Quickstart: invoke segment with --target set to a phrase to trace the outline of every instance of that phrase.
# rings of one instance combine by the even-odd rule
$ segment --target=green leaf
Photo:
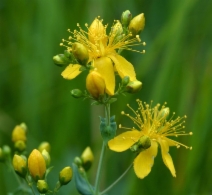
[[[91,186],[88,182],[86,178],[83,174],[79,172],[78,167],[77,168],[76,164],[73,163],[73,168],[75,181],[76,187],[78,191],[81,195],[92,195],[93,193],[93,186]]]

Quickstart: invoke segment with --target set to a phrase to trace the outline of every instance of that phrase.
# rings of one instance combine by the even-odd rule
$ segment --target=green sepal
[[[99,105],[101,104],[97,101],[94,101],[90,104],[93,105]]]
[[[115,116],[112,116],[110,119],[110,123],[108,126],[107,123],[106,118],[104,118],[100,116],[100,130],[102,137],[106,144],[110,139],[113,139],[115,137],[117,128],[117,125],[115,121]]]
[[[52,171],[53,167],[54,166],[52,166],[48,168],[45,173],[45,179],[51,171]]]
[[[73,163],[74,178],[75,180],[76,187],[78,191],[81,195],[92,195],[93,193],[93,188],[94,190],[93,186],[90,185],[83,174],[79,172],[77,165]],[[84,173],[85,175],[85,172]]]
[[[78,69],[81,71],[83,71],[87,70],[86,67],[82,66]]]
[[[68,59],[72,59],[73,54],[71,54],[68,50],[64,50],[64,56]]]
[[[53,59],[54,63],[58,66],[62,67],[68,65],[71,61],[63,54],[59,54],[53,57]]]
[[[110,104],[115,103],[113,102],[117,101],[117,98],[112,98],[107,102]]]

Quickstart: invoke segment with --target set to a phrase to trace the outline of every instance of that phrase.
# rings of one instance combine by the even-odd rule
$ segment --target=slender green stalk
[[[106,104],[105,107],[105,116],[107,119],[107,124],[109,127],[110,123],[110,104]]]
[[[25,179],[25,180],[28,185],[31,189],[34,195],[36,195],[35,191],[34,190],[31,182],[29,180],[28,182],[27,175]]]
[[[102,168],[103,160],[105,154],[106,148],[106,144],[103,140],[103,143],[100,156],[98,167],[97,172],[96,178],[95,182],[94,195],[98,195],[99,191],[100,177]],[[110,104],[106,104],[105,107],[105,115],[107,123],[107,125],[110,125]]]
[[[104,194],[114,187],[126,174],[130,169],[132,167],[133,163],[130,164],[130,165],[121,176],[108,187],[103,191],[99,194],[102,195]]]
[[[103,142],[102,148],[101,152],[98,166],[96,178],[95,185],[95,189],[94,194],[97,195],[98,195],[99,187],[100,180],[100,176],[102,168],[103,158],[104,158],[105,150],[106,149],[104,141]]]

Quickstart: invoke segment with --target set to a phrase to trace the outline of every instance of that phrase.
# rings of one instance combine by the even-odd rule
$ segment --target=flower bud
[[[123,12],[121,17],[121,21],[124,26],[127,27],[129,24],[132,18],[132,15],[129,10],[127,10]]]
[[[95,71],[93,71],[89,73],[86,79],[86,87],[89,93],[96,99],[98,99],[101,94],[102,96],[105,92],[105,88],[106,88],[105,82],[101,75],[97,72]]]
[[[28,161],[28,167],[30,174],[35,181],[36,181],[43,178],[45,174],[46,170],[46,163],[44,158],[40,152],[36,149],[34,149],[29,156]]]
[[[124,78],[123,76],[122,82],[122,86],[126,86],[129,82],[130,81],[130,77],[129,76],[125,76]]]
[[[49,166],[51,161],[51,159],[49,154],[50,153],[45,150],[47,149],[43,149],[42,152],[42,156],[43,156],[46,163],[46,166]]]
[[[40,143],[39,147],[38,145],[38,149],[41,153],[44,149],[48,152],[50,152],[51,147],[49,143],[50,142],[45,142],[47,141]]]
[[[97,18],[96,17],[90,26],[88,32],[89,41],[94,44],[96,44],[97,41],[101,41],[104,47],[105,46],[107,45],[107,41],[108,39],[106,33],[106,29],[104,25],[102,24],[102,20],[100,20]]]
[[[127,84],[126,88],[126,92],[131,93],[136,93],[141,89],[142,85],[142,83],[140,81],[136,80],[137,81],[132,81]]]
[[[129,27],[128,25],[129,30],[134,36],[138,34],[144,29],[145,23],[145,18],[143,13],[141,14],[140,14],[134,17],[130,22]]]
[[[12,133],[12,141],[15,142],[21,140],[25,142],[26,140],[26,129],[22,127],[24,126],[19,125],[17,125],[14,129]]]
[[[24,178],[26,176],[27,170],[27,162],[26,158],[22,157],[24,156],[18,156],[20,155],[15,154],[13,158],[13,163],[12,161],[14,169],[16,173],[20,176]]]
[[[21,123],[20,126],[22,128],[26,131],[24,132],[27,132],[27,125],[25,123]]]
[[[164,107],[166,108],[161,109],[159,113],[158,114],[158,118],[157,116],[158,120],[162,120],[166,119],[166,118],[169,114],[170,111],[168,107]]]
[[[79,98],[83,97],[83,94],[81,90],[77,89],[73,89],[72,91],[71,89],[71,95],[75,98]]]
[[[121,39],[123,37],[121,36],[123,32],[122,24],[117,20],[118,21],[114,21],[116,22],[111,29],[111,35],[109,36],[114,37],[114,41],[117,41]]]
[[[19,152],[23,152],[26,148],[26,144],[23,140],[20,140],[16,141],[14,145],[15,149],[19,151]]]
[[[10,158],[11,153],[11,149],[8,145],[4,145],[2,148],[2,154],[4,158]]]
[[[93,154],[90,147],[86,147],[86,148],[83,152],[81,156],[82,161],[82,165],[83,167],[86,171],[89,170],[93,162],[94,158]]]
[[[74,163],[79,167],[81,167],[83,163],[81,158],[79,158],[78,156],[74,158]]]
[[[68,167],[63,168],[59,174],[59,180],[61,185],[65,185],[69,183],[71,181],[73,174],[72,169],[69,165]]]
[[[79,63],[83,65],[86,65],[89,59],[89,54],[87,49],[83,44],[76,42],[74,44],[73,42],[72,49],[73,54]]]
[[[64,54],[59,54],[53,57],[53,59],[54,63],[57,65],[62,67],[63,66],[68,65],[70,61],[69,60]]]
[[[38,180],[37,183],[37,187],[38,191],[42,194],[44,194],[48,192],[48,185],[46,181],[44,180]]]

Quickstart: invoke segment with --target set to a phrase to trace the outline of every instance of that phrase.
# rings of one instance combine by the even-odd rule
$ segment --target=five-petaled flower
[[[79,30],[74,30],[72,33],[69,29],[68,31],[73,35],[69,37],[69,40],[64,40],[63,38],[63,43],[61,43],[61,46],[65,46],[69,52],[73,52],[73,47],[76,48],[76,43],[83,45],[87,49],[89,57],[88,61],[91,65],[90,71],[97,71],[101,75],[105,82],[106,88],[106,93],[110,95],[114,95],[115,85],[115,72],[117,72],[122,79],[125,76],[129,76],[131,81],[136,81],[136,76],[133,65],[120,55],[119,55],[118,51],[123,50],[129,50],[143,53],[146,51],[138,51],[131,49],[131,46],[143,44],[144,46],[146,42],[141,42],[141,41],[138,35],[134,36],[130,33],[124,34],[122,26],[119,21],[115,21],[108,36],[106,33],[107,26],[104,26],[102,22],[99,18],[95,18],[90,27],[86,24],[88,32],[84,31],[78,24]],[[69,64],[66,68],[62,73],[62,76],[66,79],[73,79],[81,73],[84,65],[78,64]],[[87,52],[83,49],[78,50],[83,52],[77,55],[82,59],[84,53],[87,57]]]
[[[108,142],[109,148],[114,151],[119,152],[125,151],[130,148],[132,151],[136,151],[137,155],[134,161],[134,170],[136,174],[139,178],[143,178],[149,174],[152,166],[154,162],[154,157],[156,157],[158,149],[158,145],[160,145],[162,156],[163,161],[170,171],[175,178],[176,176],[175,168],[171,157],[169,153],[169,146],[175,146],[178,148],[181,146],[192,149],[192,148],[185,145],[167,137],[172,136],[176,137],[186,135],[192,135],[192,132],[188,133],[185,133],[183,123],[186,121],[181,121],[187,116],[174,118],[173,120],[174,112],[172,117],[168,121],[167,119],[169,112],[169,108],[164,105],[161,108],[159,104],[152,108],[150,104],[143,103],[139,100],[137,100],[139,106],[137,111],[133,110],[128,104],[128,106],[133,112],[137,116],[133,117],[128,114],[122,113],[130,118],[135,124],[139,129],[131,128],[119,127],[121,128],[130,129],[130,131],[127,131],[117,136],[113,139]]]

